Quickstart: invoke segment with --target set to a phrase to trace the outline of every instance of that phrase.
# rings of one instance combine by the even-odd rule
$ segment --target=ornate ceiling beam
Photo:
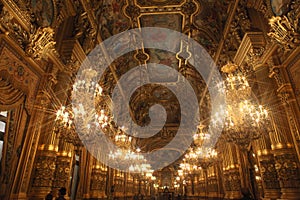
[[[240,1],[241,0],[235,0],[233,7],[228,16],[228,18],[226,22],[224,30],[222,35],[224,36],[221,39],[214,59],[215,63],[218,63],[221,53],[223,49],[224,44],[227,38],[228,33],[229,34],[232,22],[234,19],[238,5]]]

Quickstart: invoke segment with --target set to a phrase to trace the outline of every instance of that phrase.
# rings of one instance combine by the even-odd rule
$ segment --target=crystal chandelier
[[[73,85],[73,90],[76,92],[80,91],[86,94],[89,93],[93,93],[95,97],[96,96],[101,96],[103,91],[102,87],[96,82],[92,79],[97,76],[97,71],[93,69],[86,69],[82,71],[82,75],[83,79],[77,80]]]
[[[147,176],[146,175],[147,173],[152,172],[151,167],[146,158],[141,154],[140,155],[141,150],[138,148],[134,151],[133,151],[129,149],[123,149],[121,148],[114,152],[111,151],[109,155],[109,161],[112,162],[122,162],[123,167],[124,166],[128,166],[124,170],[129,172],[132,173],[136,173]]]
[[[199,165],[203,168],[207,168],[209,166],[217,160],[217,153],[215,150],[215,149],[204,147],[196,147],[195,149],[191,149],[185,156],[185,158],[188,163],[188,165],[184,168],[188,167],[193,170],[197,169],[198,164]]]
[[[253,102],[253,98],[251,96],[251,88],[245,76],[238,70],[238,66],[230,63],[222,67],[222,71],[227,74],[225,82],[225,88],[218,88],[225,91],[226,95],[226,107],[221,107],[214,117],[212,118],[214,126],[223,126],[223,133],[222,137],[229,142],[233,142],[243,147],[247,147],[252,140],[258,139],[261,135],[261,130],[267,126],[268,122],[268,112],[262,105],[258,105]],[[220,118],[225,115],[225,122]]]
[[[56,121],[56,123],[53,130],[55,133],[59,133],[59,137],[65,141],[72,143],[77,146],[81,146],[82,145],[81,141],[78,136],[75,130],[74,121],[74,115],[72,111],[69,107],[62,106],[61,108],[57,110],[56,115],[55,123]]]
[[[195,146],[191,147],[185,155],[183,161],[179,166],[180,170],[178,170],[178,175],[183,177],[187,175],[191,175],[196,174],[198,173],[200,169],[205,169],[217,160],[217,153],[214,149],[203,146],[204,142],[210,140],[210,135],[207,133],[203,133],[204,126],[200,125],[198,128],[198,132],[194,135],[194,142]]]
[[[194,144],[197,146],[202,146],[204,140],[206,140],[210,139],[210,134],[204,132],[203,130],[204,126],[200,125],[199,125],[197,130],[197,134],[196,132],[193,137],[194,141]]]
[[[204,169],[206,169],[215,162],[216,162],[218,158],[217,155],[218,155],[215,149],[209,148],[200,147],[196,149],[196,153],[198,157],[198,159],[197,159],[200,166]]]
[[[96,70],[89,68],[85,69],[81,72],[80,78],[77,79],[73,85],[72,101],[73,105],[72,107],[76,124],[77,130],[83,130],[79,132],[82,134],[84,133],[87,134],[91,131],[94,131],[99,128],[109,133],[109,128],[111,124],[112,117],[108,108],[107,101],[104,101],[105,98],[109,98],[103,94],[103,89],[98,83],[95,79],[96,79],[98,74]],[[95,107],[95,109],[92,108]]]
[[[120,147],[123,148],[125,148],[130,149],[132,140],[132,137],[125,134],[126,129],[125,131],[124,127],[121,127],[117,132],[114,139],[116,144]]]
[[[63,127],[71,129],[70,128],[72,127],[73,123],[73,115],[71,111],[66,109],[65,105],[64,107],[63,105],[58,111],[57,109],[56,116],[55,122],[56,121],[62,125],[63,125]]]

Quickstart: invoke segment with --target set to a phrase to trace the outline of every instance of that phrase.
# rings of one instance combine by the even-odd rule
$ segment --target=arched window
[[[4,135],[6,130],[7,116],[8,112],[6,111],[0,111],[0,160],[1,162],[3,149],[4,141]]]

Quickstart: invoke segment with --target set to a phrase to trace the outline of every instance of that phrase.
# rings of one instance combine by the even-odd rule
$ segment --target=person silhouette
[[[53,200],[53,192],[51,191],[46,195],[45,200]]]
[[[248,188],[243,188],[242,187],[241,192],[243,196],[241,200],[253,200],[253,199],[250,192]]]
[[[58,198],[55,199],[57,200],[67,200],[63,197],[66,195],[66,188],[64,187],[62,187],[58,190],[59,194]]]

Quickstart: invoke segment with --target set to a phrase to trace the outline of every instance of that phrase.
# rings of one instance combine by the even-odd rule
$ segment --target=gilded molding
[[[235,64],[241,66],[244,61],[248,62],[250,65],[255,66],[260,57],[263,53],[265,49],[266,42],[264,36],[262,32],[246,32],[244,36],[242,41],[241,42],[233,60]]]
[[[31,28],[32,30],[32,26],[31,22],[32,20],[30,16],[30,13],[22,11],[19,7],[15,2],[14,0],[6,0],[2,2],[11,12],[9,13],[13,13],[13,17],[17,19],[20,24],[22,25],[22,29],[25,29],[26,32],[30,32]]]
[[[43,58],[47,58],[47,56],[49,52],[54,50],[55,48],[54,46],[56,42],[55,42],[53,37],[54,35],[54,30],[51,28],[47,27],[45,28],[38,28],[36,32],[35,33],[31,35],[30,40],[29,38],[30,43],[26,46],[26,50],[25,50],[27,54],[35,59],[40,60]]]

